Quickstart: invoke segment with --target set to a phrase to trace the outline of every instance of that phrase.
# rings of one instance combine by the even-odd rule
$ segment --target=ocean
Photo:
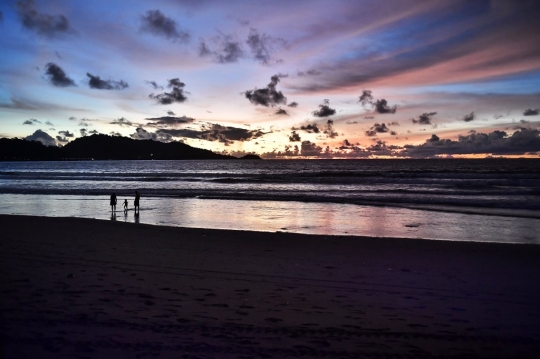
[[[0,213],[48,216],[70,216],[177,226],[289,232],[332,235],[347,235],[522,243],[540,243],[540,161],[533,159],[484,159],[472,160],[458,159],[408,160],[297,160],[293,161],[223,160],[193,161],[76,161],[54,162],[0,162]],[[141,193],[141,213],[136,217],[132,211],[123,214],[121,203],[127,198],[132,209],[135,189]],[[118,198],[117,213],[111,215],[109,197],[114,191]]]

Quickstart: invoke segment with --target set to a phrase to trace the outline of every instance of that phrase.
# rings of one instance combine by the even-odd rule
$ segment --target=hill
[[[208,150],[195,148],[183,143],[178,142],[164,143],[152,140],[136,140],[125,137],[116,137],[99,134],[83,137],[77,139],[60,148],[59,147],[45,146],[39,142],[4,138],[0,139],[0,160],[82,160],[86,159],[103,160],[194,160],[219,159],[236,159],[235,157],[218,154]]]

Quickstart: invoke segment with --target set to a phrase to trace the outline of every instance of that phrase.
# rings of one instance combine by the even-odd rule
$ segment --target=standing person
[[[128,209],[128,201],[126,198],[125,201],[123,203],[124,213],[127,213]]]
[[[134,209],[136,214],[139,210],[139,207],[140,195],[137,190],[136,192],[135,190],[135,197],[134,206],[135,207]]]
[[[117,198],[115,194],[116,193],[113,193],[110,198],[111,211],[114,212],[116,211]]]

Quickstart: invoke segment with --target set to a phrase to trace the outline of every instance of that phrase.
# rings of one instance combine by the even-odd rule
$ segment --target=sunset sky
[[[3,0],[0,5],[0,137],[39,139],[51,145],[63,145],[81,136],[98,133],[164,141],[182,141],[192,146],[239,155],[252,151],[266,158],[330,157],[337,158],[363,158],[376,156],[423,157],[443,155],[512,155],[540,157],[540,1],[376,0],[340,1],[237,1],[185,0],[137,1]]]

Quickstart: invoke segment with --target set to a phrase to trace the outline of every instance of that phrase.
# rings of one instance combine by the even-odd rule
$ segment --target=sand
[[[0,220],[0,279],[1,287],[0,358],[396,358],[537,358],[540,346],[540,245],[435,241],[431,240],[302,235],[298,234],[177,228],[86,219],[13,216],[1,215]]]

